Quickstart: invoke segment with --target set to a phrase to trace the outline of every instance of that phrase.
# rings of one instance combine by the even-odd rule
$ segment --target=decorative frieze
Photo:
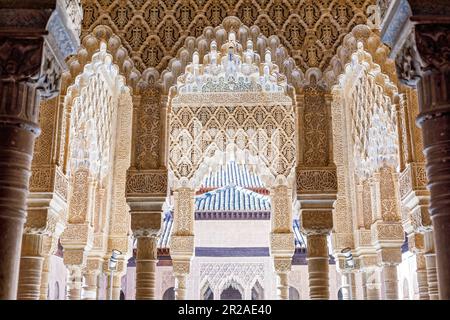
[[[332,168],[306,169],[297,168],[297,194],[308,193],[333,193],[337,192],[337,180],[336,169]]]
[[[139,170],[141,171],[128,170],[127,174],[126,193],[126,197],[139,196],[165,196],[167,193],[168,184],[167,177],[167,171],[163,170]]]

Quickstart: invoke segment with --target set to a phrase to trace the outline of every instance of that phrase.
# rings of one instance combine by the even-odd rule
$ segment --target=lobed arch
[[[244,287],[236,277],[232,276],[229,276],[224,279],[218,284],[219,292],[219,298],[220,298],[224,290],[228,289],[230,287],[240,292],[242,299],[245,299],[245,289]]]
[[[335,55],[330,61],[328,68],[323,72],[324,76],[324,81],[330,89],[331,88],[338,84],[340,76],[346,72],[346,66],[351,63],[353,54],[359,50],[360,43],[361,43],[367,55],[371,57],[372,63],[377,64],[379,67],[381,72],[389,77],[390,82],[399,87],[399,82],[396,74],[395,61],[389,58],[390,49],[382,41],[378,31],[373,30],[367,25],[360,24],[354,27],[351,32],[344,37],[343,42],[338,48]]]
[[[372,221],[372,210],[367,199],[371,197],[366,179],[375,171],[383,171],[383,165],[371,170],[372,165],[366,164],[358,166],[365,172],[362,176],[356,171],[355,146],[359,149],[359,144],[351,142],[354,137],[350,131],[354,129],[352,125],[353,121],[351,111],[346,111],[357,86],[368,86],[365,82],[358,82],[359,79],[367,78],[371,86],[380,92],[382,97],[387,97],[387,102],[379,103],[387,108],[381,108],[389,120],[387,127],[391,128],[384,136],[390,136],[396,149],[394,153],[395,157],[388,164],[398,168],[401,163],[399,116],[395,107],[400,101],[399,84],[395,71],[395,62],[388,58],[389,48],[381,43],[380,35],[365,25],[358,25],[345,38],[343,44],[338,50],[329,67],[325,72],[325,79],[331,91],[333,99],[331,105],[334,154],[334,161],[337,167],[338,187],[338,194],[334,214],[335,235],[333,239],[333,246],[337,255],[340,256],[340,249],[347,247],[361,246],[363,235],[370,240],[370,231],[363,231],[355,237],[355,230],[362,228],[370,229]],[[376,101],[372,101],[369,105],[363,105],[364,113],[371,114],[370,119],[377,118]],[[366,150],[361,143],[362,150]],[[371,159],[373,151],[370,157],[363,158]],[[363,78],[361,72],[365,73]]]
[[[67,157],[72,158],[74,138],[78,135],[78,130],[85,128],[89,132],[93,130],[95,126],[92,119],[84,119],[86,115],[82,115],[88,110],[87,106],[83,106],[80,110],[73,110],[73,106],[77,103],[83,104],[80,100],[83,93],[88,88],[91,77],[97,74],[102,74],[112,90],[117,91],[116,98],[119,100],[121,93],[130,94],[130,90],[125,83],[125,78],[120,74],[118,66],[113,63],[113,58],[106,50],[106,46],[103,44],[93,56],[90,62],[85,64],[82,72],[76,76],[73,84],[68,87],[64,100],[69,119],[67,130],[68,134],[67,140],[68,144]],[[70,170],[70,163],[67,163],[66,170]],[[86,122],[80,122],[83,118]],[[78,142],[83,143],[83,141]]]
[[[263,156],[263,161],[270,169],[273,181],[281,174],[288,180],[294,174],[295,158],[295,136],[294,101],[288,94],[286,77],[280,75],[278,65],[272,61],[271,51],[267,49],[264,54],[264,60],[249,46],[248,50],[244,50],[242,45],[237,39],[236,33],[231,26],[228,34],[222,28],[222,34],[227,36],[227,42],[221,44],[211,40],[210,50],[202,59],[199,52],[193,52],[192,62],[187,65],[183,74],[177,77],[176,87],[172,86],[168,99],[169,126],[168,131],[170,151],[168,157],[169,166],[177,179],[184,179],[183,186],[194,187],[200,183],[207,167],[203,165],[204,169],[200,168],[204,157],[214,157],[214,152],[220,151],[225,152],[232,151],[224,145],[230,143],[237,144],[240,150],[248,149],[245,158],[250,159],[250,154]],[[237,26],[240,20],[232,20]],[[255,164],[261,163],[257,159],[253,159]],[[261,136],[265,137],[262,142]]]
[[[168,95],[176,83],[178,77],[182,75],[188,64],[192,62],[193,53],[197,51],[200,57],[200,63],[203,63],[203,57],[209,50],[212,40],[216,41],[219,48],[228,40],[228,33],[232,30],[236,32],[237,39],[246,51],[247,47],[247,40],[253,40],[253,47],[260,57],[264,57],[266,49],[269,49],[274,58],[274,62],[279,68],[279,74],[285,76],[289,85],[289,93],[292,98],[294,94],[292,89],[300,90],[309,74],[322,74],[319,68],[311,68],[305,73],[297,66],[295,61],[289,54],[287,49],[281,44],[281,40],[277,35],[265,36],[257,25],[249,27],[243,24],[240,19],[234,16],[228,16],[223,20],[222,24],[214,28],[210,26],[204,28],[203,34],[197,37],[190,36],[185,39],[183,47],[179,49],[175,57],[170,60],[166,69],[160,75],[156,68],[148,68],[143,73],[144,78],[148,78],[159,79],[158,84],[163,94]]]
[[[139,92],[139,85],[142,85],[141,80],[142,80],[141,73],[135,68],[133,60],[129,56],[127,49],[122,44],[120,39],[109,26],[103,25],[97,25],[92,32],[83,37],[80,47],[75,55],[70,58],[67,63],[68,69],[62,76],[60,95],[65,96],[71,86],[75,83],[78,76],[83,73],[86,65],[92,62],[94,55],[103,47],[110,56],[112,63],[117,66],[119,73],[125,78],[125,83],[129,88],[133,94]]]
[[[67,231],[63,233],[61,238],[65,251],[64,256],[66,260],[76,253],[76,249],[83,248],[85,255],[80,259],[71,261],[67,266],[75,270],[93,261],[101,267],[101,255],[116,248],[122,252],[120,260],[125,261],[130,252],[128,228],[130,216],[125,196],[126,171],[130,165],[131,128],[132,116],[132,94],[139,94],[141,83],[140,74],[135,68],[125,49],[121,46],[120,39],[114,35],[109,27],[99,26],[91,34],[84,37],[79,52],[68,61],[69,70],[64,73],[60,98],[65,117],[60,133],[61,139],[67,147],[64,151],[64,171],[68,175],[72,197],[69,200]],[[82,144],[86,140],[80,132],[79,128],[87,128],[86,132],[94,140],[101,141],[97,144]],[[99,153],[98,166],[91,167],[89,162],[83,160]],[[83,222],[90,224],[92,229],[85,233],[75,232]],[[76,164],[84,162],[89,164],[87,168]],[[103,240],[91,243],[95,233],[95,239]],[[88,203],[96,203],[90,207]],[[121,269],[126,264],[121,263]],[[79,154],[81,158],[76,161]],[[82,244],[88,242],[89,246]]]
[[[199,287],[201,288],[200,291],[200,300],[204,300],[205,295],[208,289],[212,291],[214,299],[214,292],[215,292],[214,288],[211,284],[208,278],[206,278],[202,280]]]

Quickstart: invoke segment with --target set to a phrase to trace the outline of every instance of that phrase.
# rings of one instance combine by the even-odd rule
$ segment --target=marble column
[[[17,299],[22,300],[39,300],[41,287],[41,276],[44,262],[43,249],[43,235],[37,234],[24,234],[23,236],[21,257],[20,266],[19,283]]]
[[[385,300],[397,300],[399,299],[398,292],[398,279],[397,264],[383,264],[382,266],[382,270],[381,270],[384,286],[384,292]]]
[[[428,294],[430,300],[439,300],[439,293],[437,271],[436,258],[434,242],[433,231],[431,228],[427,228],[423,234],[425,266],[427,282],[428,284]]]
[[[67,287],[67,295],[66,299],[69,300],[81,300],[82,286],[83,284],[82,267],[78,265],[71,265],[67,267],[68,271],[68,276],[66,285]]]
[[[186,285],[187,275],[189,274],[191,261],[194,254],[194,224],[195,202],[195,190],[186,187],[182,187],[174,190],[174,231],[170,241],[170,254],[172,258],[173,268],[173,272],[176,280],[175,285],[175,300],[182,300],[186,299]]]
[[[186,274],[182,273],[180,274],[176,274],[175,277],[175,300],[186,300]]]
[[[307,236],[307,258],[309,279],[310,299],[315,300],[328,300],[330,295],[329,290],[329,254],[328,241],[327,237],[333,226],[332,214],[331,210],[327,211],[323,210],[319,211],[311,210],[301,210],[300,215],[302,230]]]
[[[291,269],[291,259],[275,259],[274,261],[276,277],[277,281],[277,299],[280,300],[289,300],[289,286],[288,275]]]
[[[96,300],[97,296],[98,283],[98,279],[99,273],[94,271],[89,271],[84,273],[84,283],[82,289],[82,299],[85,300]]]
[[[49,287],[49,283],[50,263],[50,255],[46,255],[44,258],[43,267],[41,275],[41,279],[40,296],[39,300],[47,300],[49,299],[48,295]]]
[[[428,289],[429,299],[432,300],[438,300],[439,298],[439,293],[438,282],[436,264],[436,255],[433,253],[427,253],[425,254],[426,266],[426,272],[428,284]]]
[[[426,173],[428,180],[427,184],[430,192],[430,205],[429,210],[433,225],[439,293],[440,299],[450,300],[450,200],[450,166],[450,58],[448,54],[450,47],[450,9],[447,2],[430,0],[416,1],[409,0],[403,1],[395,0],[390,4],[392,8],[383,20],[381,33],[383,42],[387,43],[392,49],[390,56],[396,60],[397,73],[400,79],[404,84],[417,88],[419,99],[419,114],[416,121],[417,125],[422,129],[424,152],[426,160]]]
[[[57,249],[58,239],[64,228],[61,218],[55,207],[33,206],[35,204],[29,204],[27,221],[25,225],[22,244],[18,292],[17,299],[34,300],[47,299],[48,291],[49,258]]]
[[[363,271],[362,277],[364,290],[364,299],[367,300],[381,300],[381,287],[379,271],[377,267],[372,267],[374,268],[365,268]]]
[[[343,271],[341,273],[341,286],[343,298],[343,300],[355,300],[357,299],[356,294],[356,282],[355,275],[353,272]]]
[[[19,1],[0,8],[0,57],[0,132],[0,234],[2,238],[0,242],[0,300],[9,299],[16,299],[17,294],[19,271],[19,263],[23,229],[26,218],[26,199],[28,194],[30,173],[34,141],[40,132],[38,127],[39,105],[39,89],[45,89],[44,83],[36,80],[42,76],[41,67],[44,51],[44,35],[47,22],[55,7],[56,1],[42,1],[36,1],[38,5],[33,4],[34,9],[29,8],[31,2],[23,3]],[[26,263],[42,269],[42,262],[37,260],[30,260]],[[15,17],[15,22],[24,21],[22,25],[3,23],[3,21],[11,20],[11,16]],[[35,294],[35,288],[30,291],[27,296]]]
[[[417,277],[418,292],[419,300],[428,300],[430,299],[429,295],[428,286],[428,280],[426,266],[425,257],[423,253],[416,253],[416,263],[417,267],[416,271]]]
[[[157,238],[154,236],[150,237],[137,237],[136,271],[136,300],[152,300],[156,299],[155,292],[156,264],[157,264]]]
[[[329,259],[327,241],[327,234],[309,234],[307,237],[308,249],[307,256],[309,280],[310,296],[312,300],[329,300]]]
[[[40,132],[38,125],[40,98],[49,99],[57,95],[62,71],[67,56],[74,53],[79,42],[78,26],[81,21],[82,12],[78,4],[74,4],[69,18],[68,9],[56,0],[36,0],[34,1],[8,1],[0,9],[0,169],[0,233],[2,237],[0,244],[0,299],[16,299],[17,293],[22,235],[26,214],[26,199],[28,195],[30,172],[34,141]]]
[[[110,297],[110,292],[112,293],[112,299],[110,300],[120,300],[121,284],[123,273],[121,272],[118,273],[114,272],[112,282],[112,292],[109,290],[111,290],[111,276],[112,275],[108,274],[107,285],[107,298],[109,301]],[[144,299],[149,300],[154,300],[154,298],[150,299],[144,297]],[[138,299],[137,297],[136,300],[143,300],[142,298]],[[137,295],[137,291],[136,289],[136,293]]]
[[[173,270],[175,278],[175,300],[186,300],[186,294],[187,286],[186,288],[187,276],[190,271],[190,259],[185,260],[183,261],[178,259],[175,261],[173,261]]]

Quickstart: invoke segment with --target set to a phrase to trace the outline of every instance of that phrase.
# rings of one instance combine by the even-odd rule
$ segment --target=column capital
[[[321,234],[329,234],[333,227],[333,217],[332,210],[300,210],[300,216],[302,232],[308,235]]]
[[[384,247],[377,250],[377,256],[378,264],[383,266],[386,265],[397,265],[401,263],[402,261],[402,257],[401,248],[399,247]]]
[[[161,211],[136,211],[131,213],[131,228],[134,237],[158,237],[161,231],[161,227],[163,218]]]
[[[292,263],[292,259],[290,258],[281,258],[275,257],[274,260],[274,268],[276,273],[288,273],[291,271]]]

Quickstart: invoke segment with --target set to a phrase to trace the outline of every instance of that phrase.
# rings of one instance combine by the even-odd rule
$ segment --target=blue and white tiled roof
[[[222,165],[216,170],[210,173],[205,179],[201,187],[204,188],[218,188],[231,185],[234,185],[245,188],[264,188],[262,182],[255,172],[250,169],[248,165],[244,164],[239,164],[234,161],[229,161],[226,165]]]
[[[169,248],[169,242],[172,231],[173,225],[173,217],[171,212],[167,212],[164,217],[161,237],[159,239],[158,244],[158,248],[164,249]],[[296,248],[306,248],[306,238],[301,234],[300,229],[300,225],[299,220],[293,220],[293,230],[295,238],[294,239]]]
[[[196,212],[207,211],[257,211],[261,212],[264,211],[270,211],[270,201],[269,197],[252,191],[235,185],[227,185],[229,186],[219,188],[196,196],[195,202]]]

